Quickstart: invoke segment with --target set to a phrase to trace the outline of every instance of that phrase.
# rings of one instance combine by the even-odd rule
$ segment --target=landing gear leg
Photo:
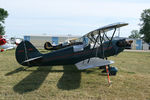
[[[107,65],[106,67],[105,65],[107,74],[108,79],[108,83],[110,86],[111,82],[109,76],[109,69],[108,71],[109,66],[107,69]]]

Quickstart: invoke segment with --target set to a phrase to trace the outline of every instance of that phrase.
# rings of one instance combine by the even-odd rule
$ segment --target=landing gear
[[[110,67],[109,72],[110,75],[114,75],[115,76],[117,74],[118,70],[116,67]]]
[[[115,76],[117,74],[118,70],[116,67],[108,65],[109,76],[110,75]],[[106,73],[107,72],[106,69],[106,67],[102,72],[102,73]]]

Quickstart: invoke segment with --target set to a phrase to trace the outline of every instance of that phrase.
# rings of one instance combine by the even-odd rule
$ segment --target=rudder
[[[32,58],[36,57],[41,56],[41,53],[28,41],[23,41],[17,46],[15,56],[16,54],[16,59],[18,63],[24,66],[30,66],[29,63],[24,63],[24,61],[25,61]]]

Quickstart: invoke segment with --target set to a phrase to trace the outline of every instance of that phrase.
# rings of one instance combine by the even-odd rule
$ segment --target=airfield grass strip
[[[42,100],[40,99],[47,100],[150,100],[150,52],[123,52],[118,55],[119,56],[107,58],[116,62],[112,66],[117,67],[119,71],[116,76],[110,76],[110,80],[112,81],[112,84],[109,88],[107,81],[107,75],[100,72],[103,71],[97,68],[89,69],[81,71],[77,70],[77,69],[74,65],[60,66],[35,67],[29,68],[25,71],[23,66],[18,64],[15,59],[15,50],[11,50],[4,52],[0,53],[0,100]],[[47,53],[49,51],[39,50],[43,53]]]

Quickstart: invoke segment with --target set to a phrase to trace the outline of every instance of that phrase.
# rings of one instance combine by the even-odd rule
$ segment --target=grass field
[[[56,66],[38,67],[33,67],[28,69],[24,71],[22,66],[17,63],[15,59],[15,50],[12,50],[0,53],[0,100],[37,100],[150,100],[150,52],[123,52],[116,57],[112,57],[108,58],[116,62],[113,66],[116,66],[119,70],[116,76],[111,76],[112,85],[110,87],[108,86],[107,77],[105,74],[101,74],[101,70],[97,68],[80,71],[76,69],[75,65],[60,66]]]

